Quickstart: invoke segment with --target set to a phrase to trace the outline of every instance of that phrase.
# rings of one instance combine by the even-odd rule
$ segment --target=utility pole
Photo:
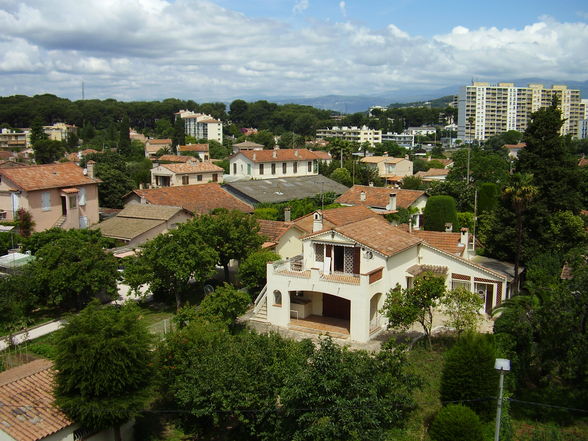
[[[497,402],[497,411],[495,427],[495,434],[494,441],[499,441],[500,437],[501,416],[502,412],[503,398],[504,373],[510,371],[510,360],[506,359],[495,359],[495,369],[499,371],[500,375],[499,380],[499,394]]]

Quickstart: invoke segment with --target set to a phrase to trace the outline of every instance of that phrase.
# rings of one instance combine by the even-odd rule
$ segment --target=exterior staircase
[[[66,216],[61,216],[56,222],[53,226],[53,228],[62,228],[62,227],[66,220]]]
[[[262,322],[267,322],[267,284],[262,290],[256,299],[254,303],[253,314],[251,320]]]

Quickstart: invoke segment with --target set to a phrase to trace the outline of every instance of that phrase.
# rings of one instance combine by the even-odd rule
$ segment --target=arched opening
[[[276,306],[282,306],[282,293],[278,290],[274,290],[273,294],[274,298],[274,302],[272,303]]]
[[[379,310],[381,309],[380,304],[382,297],[382,293],[377,293],[370,299],[370,332],[377,330],[381,327],[381,316]]]

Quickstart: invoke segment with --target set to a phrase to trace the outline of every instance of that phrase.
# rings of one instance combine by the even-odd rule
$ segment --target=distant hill
[[[410,105],[430,101],[433,107],[440,107],[446,105],[449,97],[458,94],[459,88],[467,84],[464,84],[429,90],[407,89],[374,95],[361,95],[357,96],[349,95],[329,95],[311,98],[289,97],[266,97],[269,101],[281,104],[292,103],[312,106],[316,108],[333,110],[343,113],[353,113],[366,111],[373,106],[388,106],[392,104],[396,107]],[[573,89],[579,89],[583,98],[588,98],[588,81],[568,81],[534,78],[525,78],[516,80],[500,79],[488,81],[493,84],[500,82],[512,82],[519,87],[526,86],[530,83],[540,83],[550,88],[553,84],[564,84]]]

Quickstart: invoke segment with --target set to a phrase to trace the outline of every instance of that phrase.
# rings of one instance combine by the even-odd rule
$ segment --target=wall
[[[250,179],[266,179],[315,175],[319,174],[316,164],[317,160],[311,161],[285,161],[267,162],[263,163],[264,167],[264,172],[262,176],[260,173],[260,163],[254,162],[250,160],[241,154],[237,154],[230,159],[230,175]],[[251,175],[248,174],[247,164],[251,164]],[[296,174],[294,172],[294,162],[297,162],[298,165]],[[275,164],[275,174],[272,174],[272,164]],[[237,174],[234,173],[234,164],[237,164]],[[311,168],[310,173],[308,170],[308,162],[311,162]],[[283,164],[286,163],[286,173],[283,172]]]
[[[193,217],[186,212],[182,211],[177,214],[167,221],[148,231],[140,235],[129,241],[127,245],[132,246],[137,246],[142,244],[155,237],[160,234],[164,233],[177,228],[177,224],[185,223]]]
[[[298,238],[304,234],[296,228],[291,228],[283,234],[280,239],[275,248],[276,253],[280,255],[284,259],[290,258],[303,253],[302,241]]]

